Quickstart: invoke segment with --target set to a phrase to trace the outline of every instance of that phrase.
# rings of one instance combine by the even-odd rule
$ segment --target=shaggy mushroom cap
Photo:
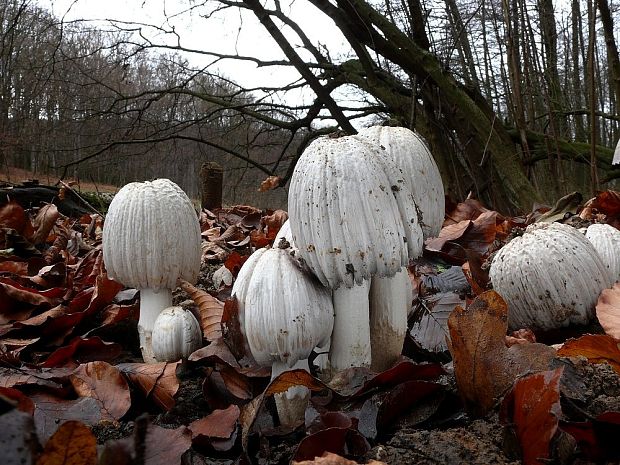
[[[573,227],[558,223],[538,223],[528,227],[523,235],[514,239],[503,247],[494,258],[490,268],[490,276],[494,289],[505,299],[509,306],[508,321],[510,329],[529,328],[543,330],[555,329],[572,324],[587,324],[594,316],[594,310],[597,299],[602,290],[611,286],[612,280],[608,270],[591,243]]]
[[[106,269],[111,278],[125,285],[139,289],[149,288],[156,291],[162,288],[175,289],[179,278],[195,284],[200,268],[201,255],[200,246],[200,226],[193,205],[183,190],[173,182],[167,179],[158,179],[153,181],[129,183],[119,190],[112,201],[105,219],[103,234],[103,250]]]
[[[270,366],[278,362],[292,368],[299,360],[306,360],[315,346],[322,346],[330,339],[333,325],[333,308],[329,291],[299,267],[286,249],[274,248],[256,250],[242,267],[233,286],[232,293],[238,300],[240,325],[250,351],[256,362],[264,366]]]
[[[298,161],[290,183],[288,208],[293,239],[301,256],[323,284],[335,289],[342,284],[349,288],[373,276],[392,276],[409,263],[409,257],[418,257],[422,250],[422,232],[418,222],[415,202],[402,171],[391,158],[383,155],[379,146],[359,136],[347,136],[339,138],[319,138],[308,146]]]
[[[443,223],[445,212],[445,197],[443,184],[439,170],[426,144],[419,135],[407,128],[386,126],[373,126],[360,130],[359,135],[369,139],[385,148],[384,154],[391,156],[396,163],[403,171],[407,182],[418,207],[418,219],[424,234],[424,238],[435,237],[439,234]]]
[[[185,309],[179,306],[173,306],[165,309],[159,314],[155,322],[152,334],[152,342],[153,354],[156,360],[160,362],[165,361],[175,361],[180,359],[189,357],[190,354],[202,347],[202,331],[199,323],[191,311]]]

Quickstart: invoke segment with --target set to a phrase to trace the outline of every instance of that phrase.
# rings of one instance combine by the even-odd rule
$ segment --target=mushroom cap
[[[584,236],[591,242],[599,254],[603,262],[609,270],[612,278],[615,281],[620,280],[620,231],[614,227],[608,224],[592,224],[587,229]]]
[[[192,313],[192,312],[179,306],[173,306],[165,309],[160,313],[155,321],[152,334],[152,348],[154,357],[158,361],[176,361],[183,357],[187,358],[193,352],[202,346],[202,331],[199,323]]]
[[[509,306],[508,323],[511,329],[527,328],[545,330],[555,329],[571,324],[587,324],[594,316],[594,310],[597,299],[602,290],[611,286],[612,282],[609,272],[591,243],[573,227],[558,223],[538,223],[528,227],[523,235],[514,239],[503,247],[493,259],[489,273],[494,289],[505,299]]]
[[[112,201],[105,219],[103,234],[103,251],[106,270],[111,278],[125,285],[141,289],[151,288],[157,290],[161,288],[175,289],[179,278],[195,283],[200,269],[201,255],[200,246],[201,242],[200,227],[197,215],[190,200],[180,187],[168,179],[158,179],[153,181],[129,183],[119,190]]]
[[[307,359],[313,349],[326,343],[331,336],[333,325],[333,307],[330,292],[311,276],[303,272],[286,249],[273,248],[269,249],[265,248],[255,251],[242,267],[233,286],[232,293],[238,300],[240,326],[252,355],[257,362],[264,366],[271,366],[273,362],[282,362],[292,367],[297,361]]]
[[[293,240],[301,256],[323,284],[335,289],[342,284],[351,287],[374,275],[392,276],[409,263],[409,258],[421,255],[423,234],[418,222],[415,202],[402,171],[391,158],[383,155],[381,147],[360,136],[346,136],[339,138],[318,138],[308,146],[297,163],[290,183],[288,207]]]
[[[365,137],[382,146],[386,149],[383,153],[392,157],[396,163],[403,171],[407,182],[418,207],[418,220],[424,234],[424,238],[435,237],[440,233],[445,214],[445,197],[443,184],[439,170],[431,153],[426,144],[418,134],[405,127],[373,126],[359,130],[359,135]]]

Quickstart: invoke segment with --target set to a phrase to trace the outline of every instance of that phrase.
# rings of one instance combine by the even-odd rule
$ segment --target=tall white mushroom
[[[410,189],[417,207],[418,218],[425,240],[438,235],[443,224],[445,213],[445,196],[443,184],[439,170],[426,144],[419,135],[405,127],[381,126],[373,126],[360,130],[359,135],[365,137],[384,148],[383,154],[390,157],[403,171],[405,181]],[[412,284],[405,268],[393,277],[372,277],[370,308],[372,351],[372,367],[376,370],[386,369],[394,362],[394,353],[400,353],[405,336],[407,316],[412,304]]]
[[[402,171],[389,156],[385,156],[381,147],[360,136],[348,136],[339,138],[319,138],[309,145],[297,163],[290,185],[288,210],[293,239],[302,258],[323,284],[333,289],[335,319],[330,351],[330,366],[335,372],[352,366],[371,366],[371,332],[369,316],[369,290],[371,276],[392,277],[409,263],[409,257],[418,257],[422,249],[422,232],[418,223],[415,202]]]
[[[379,144],[385,148],[385,153],[391,157],[403,171],[404,175],[418,207],[418,220],[424,234],[424,239],[437,236],[441,229],[445,214],[445,196],[443,184],[439,170],[427,145],[418,134],[405,127],[379,126],[373,126],[359,130],[359,135]]]
[[[263,366],[272,366],[272,380],[285,371],[298,368],[308,370],[308,357],[314,348],[325,344],[330,338],[333,326],[333,308],[329,292],[312,276],[304,271],[283,244],[282,247],[260,249],[253,253],[241,268],[232,289],[232,295],[237,298],[241,331],[244,335],[248,348],[256,362]],[[275,397],[279,417],[282,424],[293,425],[304,418],[309,392],[304,386],[296,386]]]
[[[151,337],[156,318],[162,310],[172,305],[172,290],[176,288],[179,277],[194,284],[199,272],[201,259],[200,246],[201,238],[198,217],[190,200],[180,187],[168,179],[158,179],[151,182],[126,184],[114,197],[105,219],[103,234],[103,251],[105,266],[110,277],[123,284],[140,290],[140,315],[138,325],[141,349],[145,362],[154,362]]]

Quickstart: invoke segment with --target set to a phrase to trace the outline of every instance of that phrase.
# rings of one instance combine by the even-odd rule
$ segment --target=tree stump
[[[210,210],[221,208],[222,204],[223,174],[223,169],[217,162],[206,162],[201,166],[200,177],[202,182],[201,197],[201,207]]]

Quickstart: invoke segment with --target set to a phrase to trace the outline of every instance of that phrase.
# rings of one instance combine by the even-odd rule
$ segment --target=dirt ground
[[[19,184],[23,181],[37,179],[41,184],[50,185],[55,185],[59,182],[59,177],[55,175],[39,173],[35,174],[30,171],[13,167],[2,166],[0,169],[0,183]],[[111,185],[95,183],[88,181],[65,178],[63,181],[71,184],[73,188],[83,192],[98,192],[113,193],[117,192],[119,188]]]

